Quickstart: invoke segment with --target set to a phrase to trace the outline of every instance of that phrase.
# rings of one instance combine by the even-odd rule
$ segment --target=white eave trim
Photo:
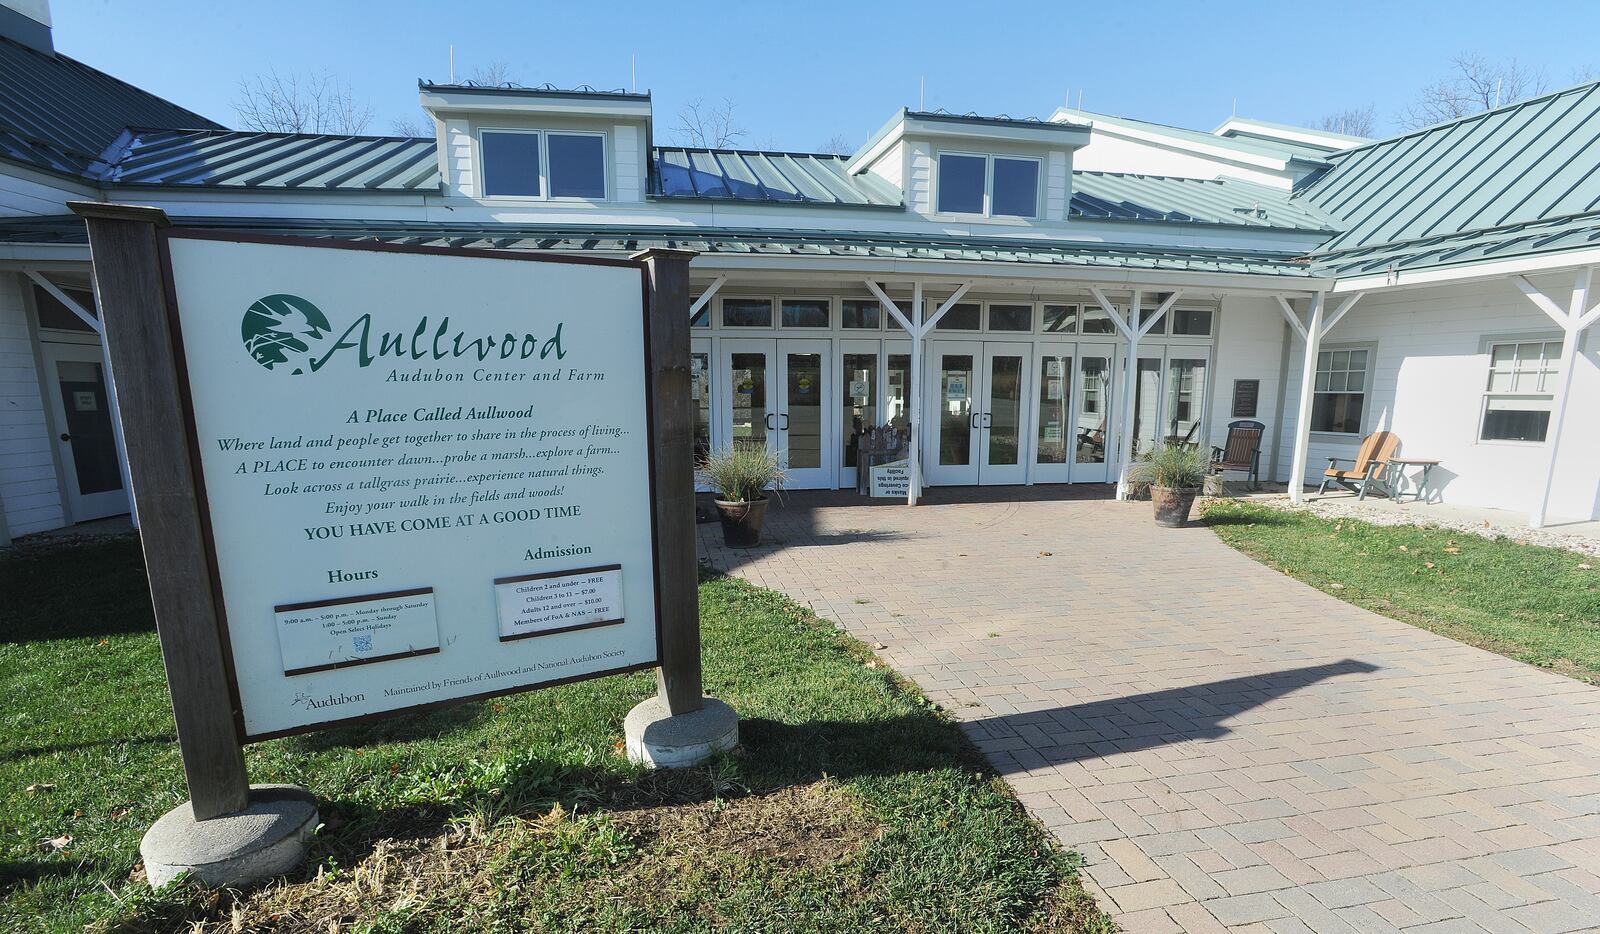
[[[1600,265],[1600,248],[1596,248],[1509,259],[1407,271],[1383,272],[1333,280],[1332,293],[1337,294],[1359,291],[1393,290],[1503,278],[1513,275],[1547,272],[1571,268]]]

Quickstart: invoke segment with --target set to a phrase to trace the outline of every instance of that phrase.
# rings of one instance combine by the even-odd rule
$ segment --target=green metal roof
[[[902,202],[900,190],[873,175],[849,175],[845,170],[848,159],[842,155],[669,147],[656,147],[653,153],[652,195],[656,198],[774,202],[901,208]]]
[[[93,180],[106,184],[237,189],[400,192],[438,191],[441,185],[434,139],[218,131],[134,130],[122,135],[106,152],[105,159],[86,172]]]
[[[568,250],[628,253],[650,248],[686,249],[708,254],[779,255],[853,259],[905,259],[1264,275],[1303,278],[1313,275],[1309,267],[1289,253],[1037,240],[857,233],[853,231],[819,231],[734,228],[664,228],[605,226],[498,225],[367,221],[292,220],[265,218],[182,218],[184,225],[300,236],[444,246],[543,251]],[[0,243],[83,243],[86,238],[82,220],[70,216],[0,221]]]
[[[1600,208],[1600,83],[1591,83],[1330,155],[1332,168],[1303,187],[1296,198],[1331,215],[1344,230],[1321,248],[1319,254],[1386,245],[1408,244],[1434,238],[1585,214]]]
[[[59,53],[50,55],[0,36],[0,157],[57,173],[82,175],[127,126],[136,125],[221,129],[219,124],[121,81]]]
[[[1308,205],[1293,201],[1284,190],[1236,179],[1198,179],[1125,173],[1074,171],[1070,211],[1073,218],[1205,223],[1326,232],[1334,230],[1326,216]]]
[[[1313,269],[1322,276],[1347,277],[1471,264],[1580,250],[1591,250],[1600,246],[1600,211],[1587,214],[1521,223],[1495,228],[1444,234],[1398,244],[1385,244],[1317,254],[1312,257]]]

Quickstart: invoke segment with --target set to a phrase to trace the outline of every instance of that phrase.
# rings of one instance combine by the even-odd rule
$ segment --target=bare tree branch
[[[391,123],[391,135],[415,138],[432,138],[436,136],[436,131],[431,116],[424,110],[420,116],[411,118],[396,118]]]
[[[1313,126],[1314,129],[1354,136],[1372,138],[1376,133],[1376,124],[1375,105],[1369,104],[1364,107],[1350,107],[1325,116]]]
[[[281,75],[274,70],[241,83],[234,107],[246,129],[268,132],[358,134],[364,131],[372,119],[371,106],[354,99],[348,82],[342,82],[330,75]]]
[[[486,87],[506,87],[515,86],[520,83],[507,63],[497,60],[476,68],[469,77],[469,83]]]
[[[735,122],[733,101],[725,99],[721,104],[708,105],[699,97],[684,105],[678,114],[678,124],[675,130],[681,144],[701,148],[728,148],[747,135],[747,131]]]
[[[846,156],[851,155],[855,152],[855,148],[846,138],[843,134],[836,134],[830,138],[819,148],[819,152]]]
[[[1465,53],[1452,59],[1453,72],[1424,88],[1415,101],[1396,119],[1406,128],[1415,129],[1489,110],[1539,95],[1546,90],[1547,84],[1543,71],[1520,63],[1514,58],[1502,63],[1492,62],[1479,55]]]

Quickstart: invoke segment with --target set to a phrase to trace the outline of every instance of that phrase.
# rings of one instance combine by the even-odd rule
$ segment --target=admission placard
[[[228,660],[247,738],[259,739],[383,713],[651,666],[658,660],[643,272],[639,263],[356,246],[170,231],[163,238],[215,566]]]

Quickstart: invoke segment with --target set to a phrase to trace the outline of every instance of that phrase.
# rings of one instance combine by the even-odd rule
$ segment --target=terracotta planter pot
[[[769,499],[763,499],[747,502],[737,502],[715,501],[722,527],[725,544],[730,547],[753,547],[759,544],[761,530],[767,510]]]
[[[1196,488],[1170,488],[1152,485],[1150,492],[1156,523],[1162,527],[1179,528],[1186,526],[1194,500],[1200,491]]]

